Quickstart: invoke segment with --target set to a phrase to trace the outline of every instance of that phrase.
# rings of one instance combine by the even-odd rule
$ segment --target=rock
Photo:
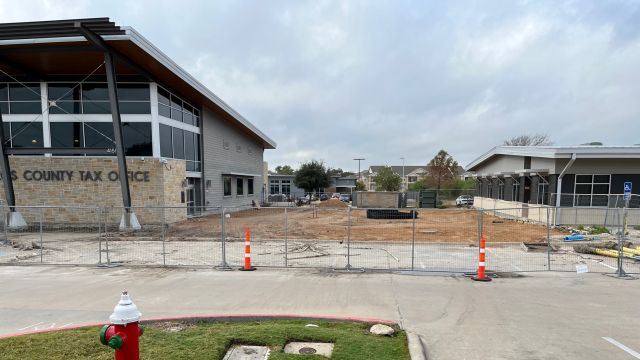
[[[369,332],[375,335],[388,336],[389,336],[394,334],[395,330],[391,327],[387,325],[381,324],[375,324],[370,328]]]

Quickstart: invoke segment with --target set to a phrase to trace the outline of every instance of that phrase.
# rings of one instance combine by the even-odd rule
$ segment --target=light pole
[[[360,164],[361,166],[361,161],[365,160],[365,158],[355,158],[352,160],[358,161],[358,181],[362,180],[361,179],[361,171]]]
[[[406,190],[405,175],[405,158],[403,157],[399,158],[402,160],[402,190]]]

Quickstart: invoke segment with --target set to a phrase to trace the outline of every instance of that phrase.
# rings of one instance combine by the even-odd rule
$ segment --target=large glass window
[[[277,180],[270,180],[270,194],[279,194],[280,192],[280,182]]]
[[[29,83],[25,84],[11,83],[0,83],[0,111],[4,114],[40,114],[42,111],[41,107],[40,86],[38,83]]]
[[[160,142],[161,156],[168,158],[173,158],[172,135],[172,127],[162,124],[159,125],[160,135]]]
[[[81,101],[81,88],[80,84],[54,83],[50,83],[48,86],[48,98],[50,106],[49,113],[52,114],[63,114],[67,113],[72,114],[82,114]]]
[[[182,100],[181,98],[161,87],[158,87],[158,99],[159,115],[178,121],[186,123],[190,125],[198,126],[199,124],[200,113],[195,107]]]
[[[540,177],[538,181],[537,194],[537,204],[541,204],[548,205],[549,203],[549,189],[548,178],[542,177]]]
[[[223,178],[223,192],[224,196],[231,196],[232,192],[231,187],[231,178],[227,176],[226,176],[224,177]]]
[[[126,156],[152,156],[151,123],[138,123],[130,122],[128,123],[123,123],[123,136],[125,151]]]
[[[610,175],[576,175],[575,188],[575,195],[574,206],[608,206],[608,199],[610,188]]]
[[[184,139],[183,130],[181,129],[173,128],[173,152],[174,156],[172,157],[179,159],[184,159]]]
[[[281,183],[281,190],[282,194],[289,196],[291,191],[291,180],[282,180]]]
[[[520,183],[517,178],[513,178],[512,191],[512,201],[519,201],[520,195]]]
[[[85,147],[90,148],[115,148],[115,139],[113,131],[113,127],[112,123],[102,122],[85,122],[84,125]]]
[[[50,106],[50,114],[110,114],[111,110],[109,98],[108,88],[106,83],[93,83],[89,82],[80,84],[76,83],[48,83],[48,98]],[[150,92],[148,83],[118,83],[117,86],[119,101],[120,112],[124,114],[150,114]]]
[[[74,148],[80,148],[84,146],[83,125],[81,122],[64,122],[62,123],[54,122],[50,124],[51,142],[51,147]]]
[[[43,147],[43,137],[42,122],[12,122],[11,125],[12,147]]]
[[[244,195],[244,179],[242,178],[237,178],[236,181],[236,194],[239,195]]]
[[[186,160],[186,171],[201,171],[200,154],[200,136],[199,134],[176,128],[164,124],[160,124],[160,138],[161,156],[164,157]]]
[[[6,146],[11,146],[11,140],[10,142],[11,136],[10,123],[8,122],[3,122],[4,141]]]
[[[184,131],[184,144],[185,150],[186,168],[187,171],[195,171],[195,162],[194,133],[186,131]]]
[[[0,112],[3,114],[8,114],[9,112],[9,105],[8,88],[8,84],[4,83],[0,83]]]
[[[253,195],[254,193],[254,179],[252,178],[248,178],[247,181],[247,194],[249,195]]]
[[[9,85],[9,110],[11,114],[40,114],[42,111],[40,87],[39,83],[25,84],[19,84],[13,83]]]

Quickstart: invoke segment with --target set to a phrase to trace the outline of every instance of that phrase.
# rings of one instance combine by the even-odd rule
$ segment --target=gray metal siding
[[[260,144],[231,126],[218,115],[205,108],[202,114],[203,132],[202,136],[204,161],[203,166],[206,181],[210,183],[210,187],[204,186],[205,192],[205,205],[214,207],[223,206],[230,207],[234,206],[251,205],[253,199],[258,204],[261,198],[263,181],[262,177],[263,171],[263,154],[264,150]],[[254,195],[247,195],[247,183],[244,179],[244,195],[236,196],[236,177],[232,175],[232,196],[223,196],[223,175],[227,173],[255,174],[254,181]]]

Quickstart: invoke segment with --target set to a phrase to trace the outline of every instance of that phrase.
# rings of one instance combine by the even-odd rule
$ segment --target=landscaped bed
[[[270,360],[287,359],[326,359],[316,355],[290,355],[283,352],[284,346],[290,341],[335,342],[332,359],[355,360],[382,360],[409,359],[406,334],[396,328],[396,333],[392,336],[376,336],[368,332],[370,324],[343,322],[288,320],[275,320],[273,321],[241,322],[160,322],[146,325],[144,334],[141,338],[141,359],[195,359],[220,360],[233,344],[261,345],[268,346],[271,350]],[[19,336],[0,340],[0,353],[3,359],[114,359],[113,350],[99,343],[99,327],[88,327],[78,329]],[[319,327],[307,327],[306,324],[315,324]]]

